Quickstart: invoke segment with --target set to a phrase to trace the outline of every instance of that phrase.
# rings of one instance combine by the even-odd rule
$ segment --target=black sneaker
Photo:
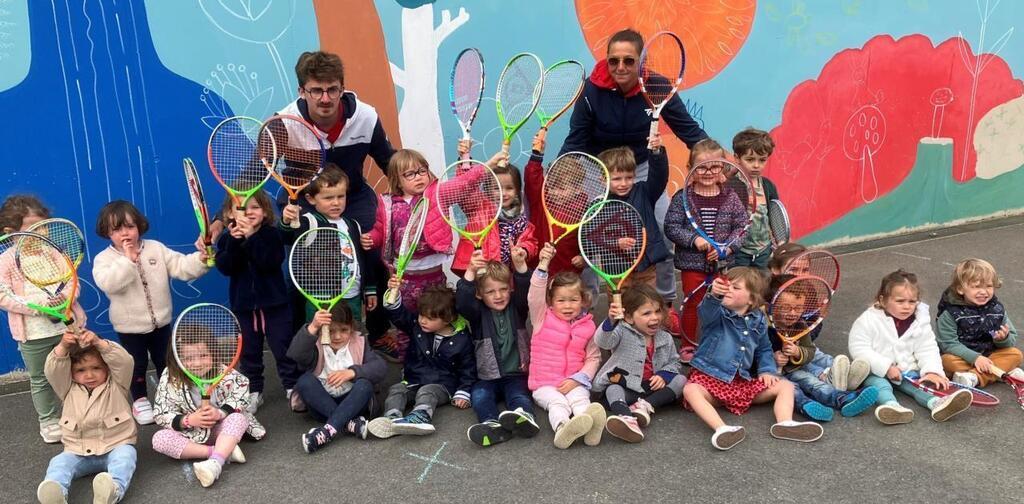
[[[506,430],[513,433],[518,437],[530,438],[536,435],[539,431],[539,427],[531,414],[519,407],[514,410],[508,410],[504,411],[499,414],[499,421],[502,427]]]
[[[482,447],[487,447],[507,441],[513,437],[513,433],[503,428],[499,422],[492,420],[481,423],[475,424],[469,427],[467,431],[467,437],[476,444]]]
[[[435,432],[435,427],[432,425],[430,417],[425,410],[414,410],[404,417],[396,419],[392,422],[391,427],[392,431],[396,434],[403,435],[428,435]]]
[[[346,427],[347,431],[357,437],[364,440],[367,438],[367,422],[366,418],[362,416],[358,416],[349,421]]]
[[[329,431],[324,427],[311,428],[308,433],[302,435],[302,445],[305,452],[311,454],[323,447],[332,441],[333,437]]]

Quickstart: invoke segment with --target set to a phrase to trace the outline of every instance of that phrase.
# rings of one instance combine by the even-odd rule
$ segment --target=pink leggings
[[[153,435],[152,444],[154,451],[179,460],[183,451],[191,440],[183,434],[168,428],[160,430]],[[244,415],[236,412],[229,415],[219,422],[213,427],[207,443],[212,445],[221,434],[240,440],[248,427],[248,422]]]

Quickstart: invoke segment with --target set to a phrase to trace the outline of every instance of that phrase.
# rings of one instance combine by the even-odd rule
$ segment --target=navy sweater
[[[231,309],[235,311],[247,311],[286,304],[289,299],[282,267],[285,257],[284,244],[278,232],[271,226],[263,225],[248,239],[236,239],[226,231],[221,234],[217,241],[216,266],[219,271],[229,278],[229,297]]]

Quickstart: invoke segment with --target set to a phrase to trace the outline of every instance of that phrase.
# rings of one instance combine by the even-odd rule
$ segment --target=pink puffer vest
[[[596,328],[592,315],[588,314],[571,323],[564,321],[548,309],[541,328],[533,333],[531,345],[531,360],[529,368],[528,387],[532,391],[544,386],[558,386],[567,378],[581,370],[584,364],[587,344],[594,336]]]

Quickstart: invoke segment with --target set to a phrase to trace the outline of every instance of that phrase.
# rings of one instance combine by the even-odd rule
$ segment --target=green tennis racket
[[[404,230],[399,246],[398,254],[395,260],[395,276],[400,281],[418,245],[422,235],[428,211],[428,198],[421,198],[412,209],[409,220]],[[389,288],[384,295],[384,300],[387,305],[394,304],[399,293]]]
[[[234,314],[224,306],[208,303],[200,303],[186,308],[176,320],[172,335],[172,349],[175,361],[181,371],[200,389],[202,406],[208,405],[212,393],[224,377],[230,374],[237,364],[242,350],[242,338],[240,325]]]
[[[356,249],[347,232],[332,227],[319,227],[308,230],[300,235],[293,245],[289,261],[291,279],[299,292],[319,310],[329,310],[347,295],[356,283],[359,265],[356,255]],[[324,326],[321,332],[321,341],[326,345],[330,340],[329,327]]]
[[[512,137],[532,115],[540,100],[544,84],[544,71],[540,58],[530,53],[521,53],[516,55],[507,63],[498,80],[496,95],[496,107],[498,119],[503,132],[502,151],[504,155],[499,163],[502,167],[506,166]]]
[[[188,187],[190,198],[198,225],[200,237],[203,241],[206,247],[207,260],[206,262],[208,267],[213,267],[215,264],[215,257],[212,245],[212,237],[209,231],[209,217],[208,210],[203,191],[196,168],[193,162],[190,158],[183,158],[183,165],[186,181]]]

